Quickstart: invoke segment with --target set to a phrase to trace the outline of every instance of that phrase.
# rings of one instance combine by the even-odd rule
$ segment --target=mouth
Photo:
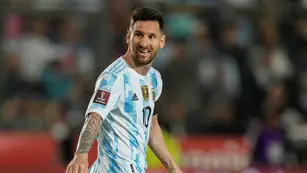
[[[150,51],[151,50],[139,49],[138,48],[138,53],[143,56],[145,56],[149,55]]]

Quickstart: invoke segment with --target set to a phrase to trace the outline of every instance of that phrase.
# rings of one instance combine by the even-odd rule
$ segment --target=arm
[[[67,173],[87,173],[88,167],[88,154],[99,132],[101,126],[101,122],[106,119],[110,112],[116,108],[117,108],[119,102],[118,101],[120,98],[120,84],[121,80],[117,80],[117,76],[109,73],[102,73],[97,80],[95,85],[95,89],[87,109],[85,114],[86,116],[86,120],[81,131],[76,151],[73,159],[70,163],[67,168]]]
[[[87,119],[86,120],[81,131],[78,143],[77,148],[76,154],[88,154],[88,153],[94,142],[99,132],[101,120],[101,116],[96,113],[91,113]]]
[[[87,173],[88,169],[88,154],[99,132],[100,126],[102,120],[100,115],[96,113],[91,113],[87,119],[86,119],[82,129],[80,135],[78,142],[77,149],[75,153],[74,159],[71,161],[67,168],[67,173]]]
[[[164,138],[163,138],[161,129],[159,124],[158,121],[157,115],[155,115],[152,120],[152,124],[150,132],[149,142],[149,146],[153,152],[158,158],[165,167],[171,173],[183,173],[173,159],[168,150],[164,142]]]

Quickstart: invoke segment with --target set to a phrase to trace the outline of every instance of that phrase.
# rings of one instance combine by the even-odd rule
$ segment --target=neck
[[[138,66],[133,59],[131,54],[127,51],[127,52],[123,57],[129,66],[139,74],[145,76],[146,76],[148,72],[152,65],[152,62],[147,65],[144,65]]]

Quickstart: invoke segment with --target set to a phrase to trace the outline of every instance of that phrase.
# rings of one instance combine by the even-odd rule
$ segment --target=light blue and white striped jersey
[[[146,76],[142,76],[130,67],[122,57],[120,57],[106,68],[98,78],[95,86],[95,90],[87,109],[86,115],[96,111],[103,119],[100,132],[97,138],[98,144],[98,157],[96,161],[90,169],[89,173],[144,173],[147,166],[146,155],[146,151],[155,103],[161,94],[162,90],[162,80],[159,72],[153,68],[150,69]]]

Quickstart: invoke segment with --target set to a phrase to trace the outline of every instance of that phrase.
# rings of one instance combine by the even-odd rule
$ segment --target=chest
[[[149,79],[145,79],[133,78],[124,77],[123,88],[121,96],[121,104],[126,115],[136,118],[132,121],[135,122],[143,122],[146,127],[150,121],[150,120],[153,115],[155,95],[155,89],[152,84],[152,83]]]
[[[131,104],[137,106],[152,106],[154,105],[155,95],[155,90],[150,80],[130,79],[130,81],[128,82],[124,82],[124,85],[122,95],[123,101],[125,101],[125,104]]]

